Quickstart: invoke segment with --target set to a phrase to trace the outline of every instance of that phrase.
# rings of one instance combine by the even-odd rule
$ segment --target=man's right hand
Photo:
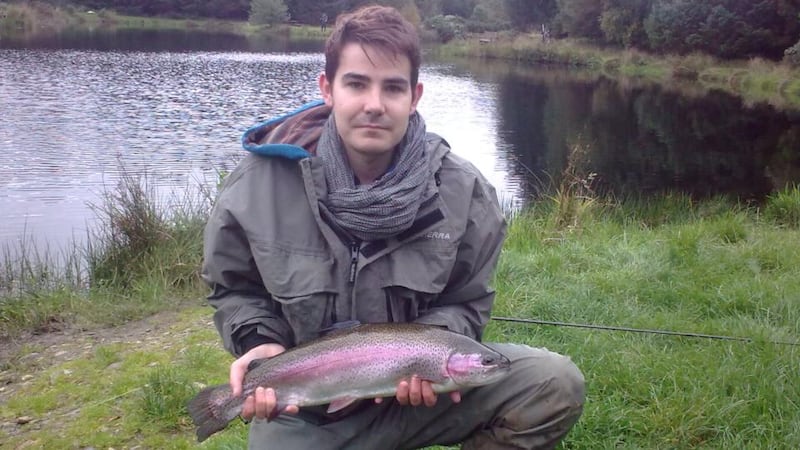
[[[242,394],[242,384],[249,365],[253,360],[273,357],[285,351],[284,347],[278,344],[263,344],[253,348],[236,360],[231,364],[229,381],[232,389],[233,396],[238,396]],[[249,421],[254,417],[263,419],[267,418],[271,419],[278,415],[277,406],[277,401],[274,390],[270,388],[257,387],[253,394],[248,396],[245,400],[241,415],[244,420]],[[283,412],[296,414],[300,409],[295,405],[288,405]]]

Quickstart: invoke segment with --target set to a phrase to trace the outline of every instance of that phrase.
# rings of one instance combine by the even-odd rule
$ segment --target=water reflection
[[[778,110],[766,104],[747,106],[738,98],[722,91],[685,91],[677,87],[638,83],[623,84],[600,76],[577,76],[560,70],[514,71],[498,72],[495,68],[499,130],[512,164],[510,170],[526,181],[523,185],[526,198],[538,195],[544,185],[558,182],[572,151],[577,148],[583,153],[578,159],[584,174],[595,173],[597,189],[620,196],[634,195],[655,195],[667,192],[685,192],[697,198],[723,194],[744,200],[760,201],[768,194],[800,179],[800,112],[795,110]]]
[[[16,242],[26,232],[57,243],[84,235],[94,215],[86,203],[98,200],[98,193],[115,185],[121,169],[146,174],[164,196],[216,182],[218,172],[231,170],[242,153],[238,144],[243,129],[317,98],[317,77],[324,64],[319,42],[311,53],[284,43],[178,32],[180,37],[116,36],[119,42],[63,37],[56,43],[39,42],[39,49],[0,49],[0,209],[4,215],[0,245]],[[800,112],[780,111],[766,105],[747,106],[732,95],[633,82],[620,83],[590,74],[471,61],[428,61],[420,77],[426,88],[419,107],[430,129],[449,140],[455,152],[476,164],[497,188],[505,203],[519,205],[540,193],[544,183],[557,182],[574,147],[586,149],[581,162],[584,171],[596,173],[600,188],[618,195],[680,191],[699,196],[727,193],[745,199],[757,199],[788,182],[800,181]]]

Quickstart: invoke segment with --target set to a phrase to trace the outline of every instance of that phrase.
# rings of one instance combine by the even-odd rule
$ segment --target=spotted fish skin
[[[242,396],[234,397],[229,384],[207,387],[189,402],[188,409],[197,428],[197,435],[199,442],[225,428],[229,422],[241,414],[244,399],[260,386],[274,389],[280,411],[287,405],[308,406],[330,404],[328,411],[335,412],[360,399],[393,396],[400,381],[415,375],[432,383],[433,390],[438,393],[454,391],[466,387],[483,385],[495,382],[508,373],[511,364],[507,358],[473,339],[435,326],[416,324],[367,324],[336,331],[261,362],[245,374]]]

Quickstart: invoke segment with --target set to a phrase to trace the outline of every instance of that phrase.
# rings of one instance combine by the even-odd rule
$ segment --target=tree
[[[505,0],[507,13],[513,25],[516,29],[523,30],[538,26],[543,23],[549,23],[559,10],[555,0]]]
[[[466,19],[470,17],[476,3],[476,0],[442,0],[441,5],[443,15],[452,15],[461,17]]]
[[[563,31],[574,37],[601,38],[603,35],[600,25],[600,18],[603,7],[603,2],[596,0],[557,0],[558,10],[558,14],[556,18]]]
[[[288,10],[286,4],[281,0],[252,0],[249,19],[252,24],[257,25],[271,25],[285,21],[287,17]]]
[[[651,0],[606,0],[605,6],[600,18],[600,27],[607,42],[624,47],[647,48],[648,44],[647,35],[644,28],[644,22],[650,11]]]
[[[442,0],[414,0],[420,15],[423,20],[442,14],[442,5],[441,7]]]
[[[743,58],[755,56],[764,56],[779,59],[786,48],[796,42],[800,29],[797,17],[800,7],[797,1],[771,0],[707,0],[700,2],[693,0],[656,0],[645,27],[652,48],[657,51],[684,53],[699,51],[726,58]]]
[[[503,0],[479,0],[475,6],[467,22],[467,26],[468,30],[473,32],[496,31],[508,29],[510,25],[504,2]]]

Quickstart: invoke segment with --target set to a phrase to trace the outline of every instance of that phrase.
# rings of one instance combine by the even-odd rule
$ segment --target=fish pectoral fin
[[[355,402],[360,399],[357,397],[350,396],[346,396],[334,400],[330,403],[326,413],[333,413],[341,410],[347,407]]]
[[[247,371],[249,372],[255,369],[260,366],[268,360],[271,358],[262,358],[260,359],[255,359],[251,361],[248,365]]]

